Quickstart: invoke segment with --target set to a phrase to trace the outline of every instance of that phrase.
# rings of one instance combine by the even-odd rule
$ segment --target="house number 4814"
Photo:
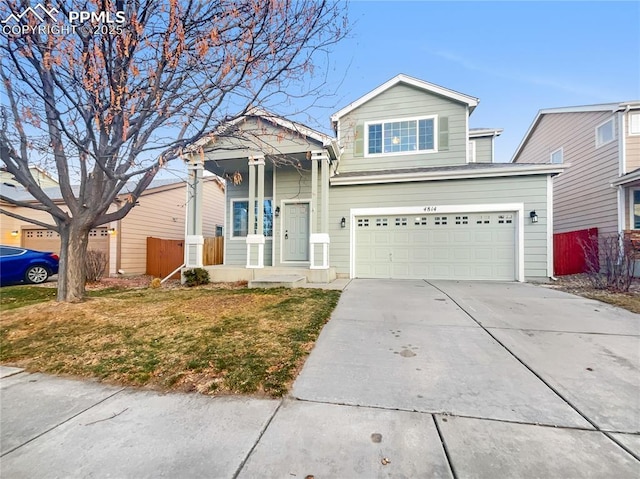
[[[436,206],[426,206],[424,209],[425,212],[429,212],[433,213],[436,212],[437,208]]]

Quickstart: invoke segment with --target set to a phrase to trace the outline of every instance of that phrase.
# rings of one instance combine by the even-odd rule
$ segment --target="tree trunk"
[[[86,227],[78,227],[74,225],[62,225],[60,228],[61,241],[60,270],[58,281],[58,290],[57,301],[76,302],[84,300],[85,296],[86,268],[85,263],[85,258],[88,246],[88,239],[89,229]]]

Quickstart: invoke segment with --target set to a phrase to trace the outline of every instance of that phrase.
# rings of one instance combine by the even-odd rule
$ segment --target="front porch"
[[[304,277],[307,283],[327,284],[332,282],[337,279],[335,268],[319,269],[284,267],[266,267],[258,269],[232,265],[214,265],[212,266],[203,266],[209,273],[211,282],[230,282],[245,281],[249,282],[270,277],[293,276],[297,276]]]
[[[186,268],[203,267],[202,256],[201,220],[202,210],[207,208],[199,188],[204,169],[227,179],[224,233],[225,239],[224,266],[207,267],[213,282],[240,281],[255,281],[261,278],[279,276],[297,276],[309,283],[326,284],[336,279],[335,268],[330,267],[329,208],[329,181],[331,170],[339,159],[339,148],[332,138],[299,125],[271,116],[250,114],[239,123],[231,125],[194,145],[185,156],[190,173],[190,196],[187,202],[187,225],[185,261]]]

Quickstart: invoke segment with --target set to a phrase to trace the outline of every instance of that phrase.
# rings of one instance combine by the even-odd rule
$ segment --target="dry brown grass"
[[[640,314],[640,281],[636,278],[632,284],[629,292],[625,293],[610,292],[606,290],[594,288],[586,275],[570,275],[558,277],[558,281],[546,286],[591,299],[594,299],[626,309],[632,312]]]
[[[238,393],[280,395],[285,393],[338,300],[339,292],[306,289],[274,290],[223,289],[214,287],[182,288],[170,289],[140,289],[117,292],[78,304],[48,302],[19,308],[4,312],[0,321],[0,361],[33,371],[98,378],[113,383],[144,386],[166,390],[197,391],[204,393]]]

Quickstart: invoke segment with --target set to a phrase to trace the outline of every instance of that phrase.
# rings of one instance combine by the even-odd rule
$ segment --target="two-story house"
[[[630,230],[640,230],[640,101],[545,109],[539,111],[512,158],[512,163],[563,164],[569,166],[564,174],[554,179],[553,218],[554,234],[571,233],[596,228],[599,235],[613,235]],[[579,254],[582,250],[577,243],[573,249]]]
[[[561,173],[564,166],[493,163],[493,144],[501,129],[470,129],[469,118],[478,104],[477,98],[404,75],[397,76],[340,110],[330,117],[335,135],[330,136],[263,111],[255,111],[218,129],[191,146],[187,159],[195,194],[203,168],[230,179],[227,191],[225,233],[225,266],[209,267],[213,281],[249,279],[291,273],[304,276],[309,282],[328,282],[336,277],[368,278],[512,280],[545,279],[551,276],[552,255],[551,221],[552,176]],[[201,235],[198,229],[198,211],[207,206],[196,200],[189,204],[187,234],[187,266],[201,266]]]

